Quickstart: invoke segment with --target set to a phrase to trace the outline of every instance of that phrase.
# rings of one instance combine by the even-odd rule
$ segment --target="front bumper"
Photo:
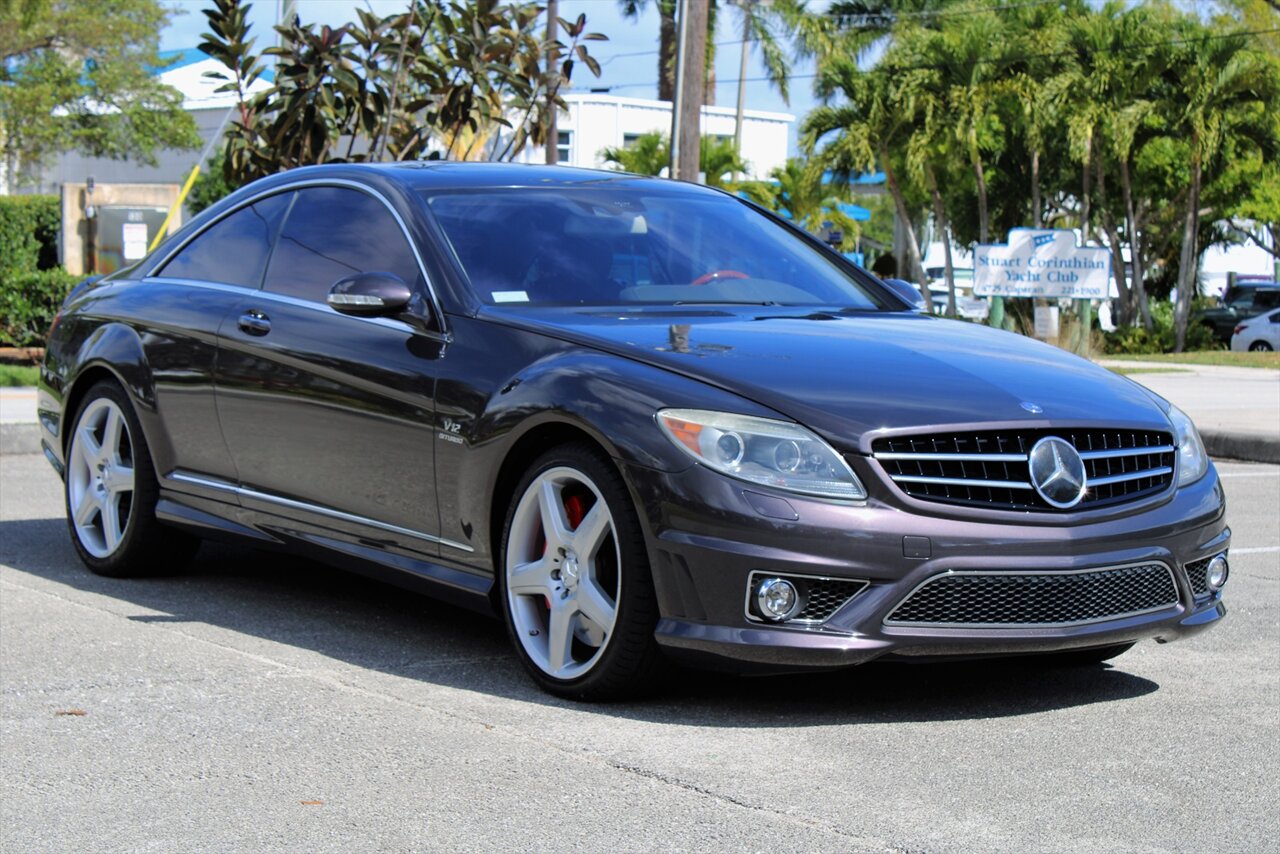
[[[674,474],[630,466],[628,473],[641,507],[661,615],[656,638],[669,654],[708,666],[762,671],[850,666],[886,656],[916,658],[1002,656],[1107,646],[1149,638],[1168,642],[1202,631],[1226,615],[1220,592],[1196,596],[1183,565],[1227,550],[1230,539],[1221,487],[1214,469],[1198,482],[1130,512],[1114,511],[1099,519],[1065,523],[1049,514],[1027,513],[1017,522],[959,518],[940,505],[936,516],[896,501],[888,490],[874,491],[868,501],[856,505],[819,501],[749,486],[696,466]],[[1154,612],[1078,625],[983,628],[885,625],[885,617],[924,580],[950,571],[1051,572],[1113,567],[1159,561],[1171,567],[1178,603]],[[868,586],[819,624],[797,627],[752,619],[745,605],[751,572],[867,580]]]

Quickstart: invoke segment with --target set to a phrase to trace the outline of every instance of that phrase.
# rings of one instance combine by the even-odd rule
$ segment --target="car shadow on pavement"
[[[820,725],[999,718],[1136,698],[1158,690],[1158,683],[1125,671],[1123,657],[1113,665],[1048,667],[1023,660],[922,664],[875,663],[847,670],[765,677],[678,671],[662,695],[643,701],[582,706],[545,695],[533,685],[511,652],[502,623],[299,557],[207,541],[189,566],[171,576],[127,581],[95,576],[82,566],[69,542],[64,519],[0,521],[0,563],[26,573],[118,601],[109,608],[140,624],[204,624],[309,651],[358,667],[404,678],[553,706],[576,706],[623,718],[671,724],[731,727]],[[127,614],[131,606],[150,613]]]

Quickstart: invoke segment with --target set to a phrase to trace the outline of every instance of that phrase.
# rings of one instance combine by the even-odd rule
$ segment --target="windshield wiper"
[[[717,300],[677,300],[670,304],[678,306],[685,305],[740,305],[763,306],[778,306],[782,304],[772,300],[759,301]]]

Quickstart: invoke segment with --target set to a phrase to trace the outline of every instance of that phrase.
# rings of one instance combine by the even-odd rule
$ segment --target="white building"
[[[564,94],[568,112],[558,119],[559,163],[590,168],[608,168],[601,155],[606,147],[626,147],[640,136],[655,131],[670,134],[673,104],[663,101],[621,97],[607,94],[572,92]],[[784,165],[788,155],[790,127],[795,117],[789,114],[746,109],[744,116],[741,154],[750,167],[750,178],[765,179],[772,170]],[[733,107],[703,106],[701,120],[701,135],[732,139],[735,134],[736,113]],[[522,162],[545,162],[544,148],[529,146],[516,159]]]

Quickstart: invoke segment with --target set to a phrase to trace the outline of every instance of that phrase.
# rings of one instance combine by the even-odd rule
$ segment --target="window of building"
[[[170,260],[158,274],[169,277],[227,284],[256,289],[260,287],[272,244],[293,193],[286,192],[265,199],[236,211],[205,230]]]
[[[567,163],[571,162],[572,143],[572,131],[563,131],[558,131],[557,148],[557,161],[560,163]]]
[[[418,287],[420,272],[410,244],[393,216],[382,203],[368,194],[352,189],[336,187],[315,187],[301,190],[283,227],[264,282],[264,290],[324,303],[330,290],[339,279],[360,272],[389,272],[401,278],[412,288]]]

